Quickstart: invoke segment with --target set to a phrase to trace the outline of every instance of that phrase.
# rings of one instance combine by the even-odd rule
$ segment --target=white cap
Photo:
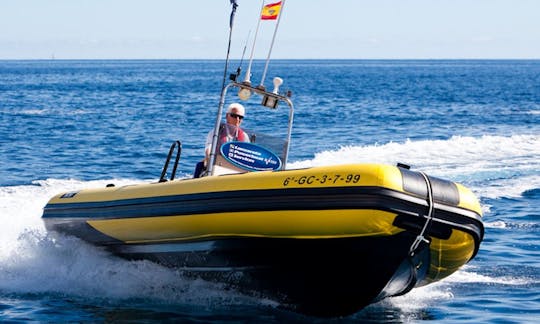
[[[245,110],[244,106],[239,103],[232,103],[228,106],[227,111],[227,113],[231,113],[233,109],[236,109],[237,114],[244,116],[245,116]]]

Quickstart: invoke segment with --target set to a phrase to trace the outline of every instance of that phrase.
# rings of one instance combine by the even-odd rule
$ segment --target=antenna
[[[218,112],[215,123],[214,128],[214,134],[212,140],[212,150],[209,157],[209,168],[207,172],[211,174],[213,170],[212,169],[216,157],[215,154],[215,147],[217,146],[219,129],[221,118],[222,113],[225,100],[226,88],[226,79],[230,53],[232,33],[233,29],[234,22],[234,18],[238,5],[235,0],[229,0],[232,6],[229,25],[229,35],[227,52],[224,71],[223,81],[221,91],[220,99],[218,107]]]
[[[251,51],[250,58],[244,81],[244,83],[250,84],[251,70],[256,42],[259,29],[261,20],[259,15],[258,17],[258,21],[255,33],[252,47]],[[261,13],[264,7],[264,0],[262,0]]]
[[[246,39],[244,47],[240,61],[237,68],[236,73],[232,74],[232,72],[229,76],[229,79],[236,82],[241,73],[243,61],[245,56],[245,54],[247,47],[247,42],[248,42],[251,31],[252,30],[250,30]]]
[[[232,6],[229,25],[229,31],[228,44],[226,58],[224,72],[222,86],[222,92],[225,87],[226,80],[228,67],[229,63],[229,59],[231,46],[232,32],[233,32],[234,18],[238,5],[235,0],[230,0],[230,2]]]
[[[248,66],[243,83],[250,86],[251,84],[251,79],[250,81],[251,73],[251,69],[253,61],[254,54],[256,42],[261,21],[260,16],[258,16],[258,20],[254,37]],[[249,89],[245,88],[241,88],[238,93],[239,98],[242,100],[247,100],[249,99],[251,95],[251,91]],[[264,8],[264,0],[262,0],[262,3],[260,12],[262,12]]]

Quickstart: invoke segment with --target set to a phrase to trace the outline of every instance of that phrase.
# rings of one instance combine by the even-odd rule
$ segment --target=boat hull
[[[382,165],[347,165],[275,172],[263,172],[129,186],[77,191],[58,195],[45,206],[43,218],[49,230],[74,235],[94,244],[108,247],[112,252],[130,259],[147,259],[180,269],[188,275],[225,283],[247,292],[270,296],[299,311],[321,315],[341,315],[351,313],[374,301],[408,292],[412,288],[445,278],[475,256],[483,236],[480,206],[470,191],[458,184],[429,177],[433,196],[430,202],[427,183],[421,174],[400,168]],[[420,235],[421,243],[413,248],[413,244]],[[429,216],[430,206],[434,212]]]
[[[182,270],[185,275],[228,284],[246,293],[269,297],[279,301],[286,307],[305,313],[323,316],[341,315],[355,312],[367,305],[388,295],[396,295],[395,291],[385,290],[389,282],[400,288],[411,288],[427,274],[427,267],[418,267],[419,264],[428,265],[430,257],[427,246],[414,258],[408,257],[408,248],[414,239],[409,233],[403,232],[393,237],[364,237],[302,240],[271,238],[250,238],[209,240],[187,243],[119,246],[113,249],[115,253],[130,259],[147,259]]]

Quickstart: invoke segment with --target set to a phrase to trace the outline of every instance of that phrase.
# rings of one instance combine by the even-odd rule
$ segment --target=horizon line
[[[540,58],[512,58],[502,57],[500,58],[279,58],[271,59],[271,61],[354,61],[432,61],[511,61],[527,61],[540,60]],[[0,61],[225,61],[225,58],[0,58]],[[231,58],[232,61],[240,61],[243,59],[237,58]],[[253,59],[253,61],[266,61],[266,59]]]

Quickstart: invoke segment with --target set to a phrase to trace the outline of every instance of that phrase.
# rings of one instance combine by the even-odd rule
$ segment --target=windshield
[[[262,147],[270,151],[280,158],[283,161],[285,161],[286,155],[285,157],[288,144],[286,140],[280,137],[274,136],[259,132],[248,130],[244,130],[249,134],[250,142]]]

